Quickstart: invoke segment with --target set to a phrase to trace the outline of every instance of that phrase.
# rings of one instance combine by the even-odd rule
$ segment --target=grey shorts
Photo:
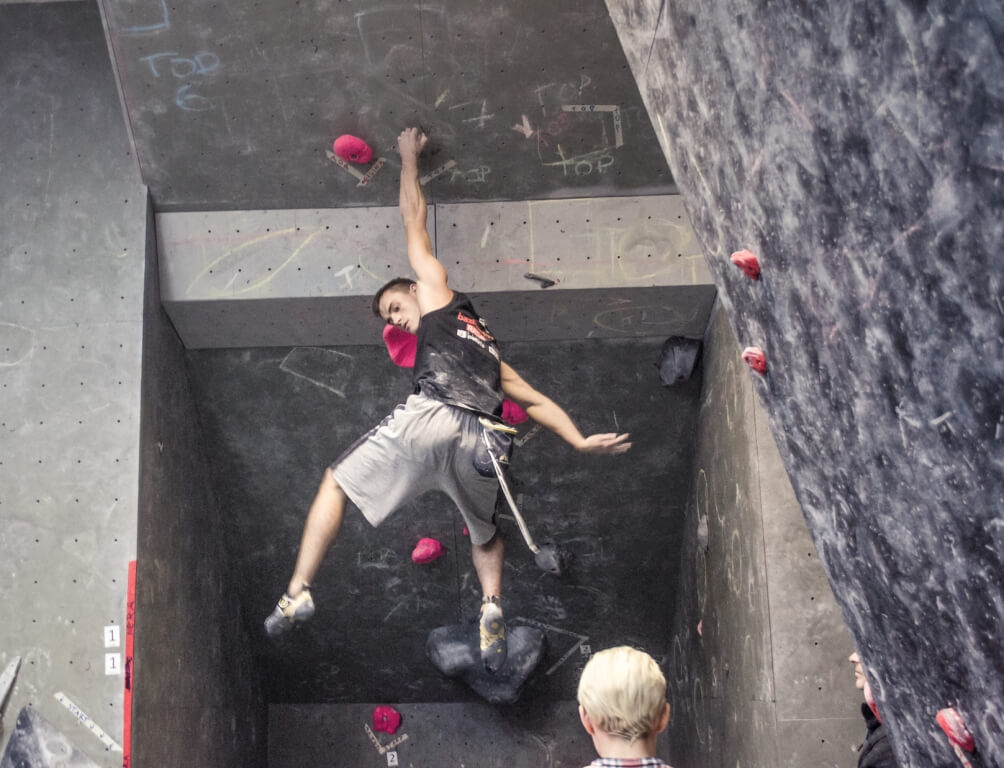
[[[415,393],[331,465],[335,480],[373,526],[377,526],[401,505],[431,490],[439,490],[448,495],[457,506],[468,528],[472,544],[486,544],[495,534],[495,502],[499,487],[496,477],[485,477],[476,470],[473,463],[475,454],[481,444],[481,426],[475,413],[440,402]]]

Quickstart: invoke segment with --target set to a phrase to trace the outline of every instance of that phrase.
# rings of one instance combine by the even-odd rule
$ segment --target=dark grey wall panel
[[[521,702],[511,708],[500,708],[481,702],[469,704],[414,704],[396,706],[402,715],[402,723],[394,736],[383,733],[375,734],[382,746],[407,736],[395,749],[400,766],[476,766],[480,768],[579,768],[590,763],[596,755],[592,740],[581,726],[576,705],[572,700],[556,704]],[[386,762],[369,739],[363,726],[372,720],[373,704],[331,704],[327,705],[274,705],[270,707],[269,768],[288,768],[332,764],[332,744],[338,744],[339,765],[378,765]],[[659,739],[656,753],[665,758],[667,742],[665,736]]]
[[[140,499],[137,571],[133,765],[143,768],[168,765],[217,766],[221,768],[265,767],[266,710],[239,602],[233,598],[238,589],[237,576],[229,566],[228,547],[202,441],[197,412],[185,372],[184,350],[160,304],[152,208],[148,217],[147,272],[143,343],[142,423],[140,445]]]
[[[845,766],[864,733],[852,671],[846,660],[853,646],[823,572],[775,445],[739,354],[723,308],[717,304],[704,339],[704,372],[691,498],[682,543],[683,557],[673,629],[673,654],[669,666],[673,723],[670,733],[672,763],[678,768],[726,768],[733,765],[794,768],[811,765]]]
[[[777,765],[774,703],[775,698],[767,588],[752,396],[736,365],[727,326],[720,310],[714,313],[705,340],[705,374],[693,477],[693,505],[686,529],[678,611],[674,618],[673,658],[670,666],[673,714],[671,741],[673,761],[682,768],[702,765],[729,766],[737,764],[768,767]]]
[[[215,210],[329,207],[395,204],[397,196],[396,136],[406,124],[420,124],[433,136],[427,173],[452,162],[451,168],[427,186],[436,201],[526,199],[666,192],[674,187],[602,0],[476,5],[460,0],[433,3],[365,2],[233,3],[101,0],[141,166],[158,210]],[[325,156],[335,138],[343,132],[363,136],[389,164],[365,187]],[[583,112],[562,110],[574,105],[600,105],[602,109]],[[619,113],[602,110],[617,105]]]
[[[266,643],[259,624],[288,583],[305,515],[325,466],[410,392],[410,373],[394,366],[382,347],[357,347],[189,351],[188,359],[230,542],[237,546],[234,568],[239,575],[241,602],[248,608],[270,702],[465,701],[475,698],[461,684],[441,678],[424,656],[425,635],[435,626],[474,619],[481,600],[460,519],[444,496],[429,495],[405,507],[375,531],[351,508],[337,542],[315,581],[316,619],[279,644]],[[631,431],[635,446],[627,456],[613,457],[578,455],[549,432],[524,432],[514,463],[515,488],[536,538],[557,540],[578,558],[569,576],[558,579],[538,569],[511,522],[506,527],[505,609],[511,620],[522,617],[546,624],[550,644],[544,672],[532,684],[532,696],[547,701],[573,699],[578,671],[586,657],[579,645],[638,644],[665,658],[679,558],[677,529],[689,489],[699,379],[669,390],[659,383],[657,367],[661,339],[506,344],[506,358],[534,385],[564,405],[585,431]],[[448,555],[426,567],[413,564],[409,555],[419,537],[439,538]]]
[[[699,338],[707,322],[716,292],[711,285],[624,289],[568,290],[540,290],[470,295],[484,316],[492,318],[492,330],[502,337],[547,341],[589,338],[645,338],[657,333]],[[165,306],[180,336],[191,343],[188,348],[287,346],[292,339],[304,345],[323,344],[336,338],[343,345],[370,345],[382,330],[371,311],[372,296],[354,296],[172,303]]]
[[[932,718],[941,707],[958,706],[989,763],[999,765],[1004,749],[1004,657],[1002,649],[1004,460],[1001,447],[1004,364],[1001,274],[1004,134],[1004,63],[1000,57],[1004,28],[997,5],[977,2],[876,3],[635,3],[610,1],[653,120],[665,129],[664,146],[740,343],[764,347],[771,367],[757,382],[787,469],[849,626],[874,675],[875,687],[902,763],[947,766],[955,759]],[[759,253],[765,271],[754,283],[728,263],[729,253],[745,246]]]

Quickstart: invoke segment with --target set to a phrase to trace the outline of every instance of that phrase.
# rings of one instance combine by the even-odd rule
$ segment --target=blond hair
[[[609,735],[616,736],[632,743],[647,735],[657,728],[666,706],[666,679],[655,661],[648,653],[625,646],[621,646],[597,652],[587,663],[580,678],[577,695],[578,701],[588,715],[593,724]]]

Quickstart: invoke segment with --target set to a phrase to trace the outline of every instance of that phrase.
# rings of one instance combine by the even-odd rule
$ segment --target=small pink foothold
[[[366,142],[359,138],[348,134],[339,136],[334,142],[333,150],[336,155],[345,161],[362,164],[370,162],[373,156],[373,152]]]
[[[742,354],[742,358],[752,370],[762,375],[766,373],[767,369],[767,364],[766,357],[762,349],[758,347],[747,347]]]
[[[382,333],[385,345],[393,362],[400,367],[410,368],[414,367],[417,349],[417,336],[390,324],[384,326]],[[507,398],[503,400],[502,415],[502,420],[511,425],[517,425],[530,419],[525,412],[518,404]]]
[[[391,707],[386,705],[380,705],[375,708],[373,712],[373,730],[380,731],[393,735],[400,725],[402,719],[401,714]]]
[[[463,535],[465,536],[469,536],[469,531],[467,527],[465,526],[462,531]]]
[[[698,622],[697,627],[697,632],[700,637],[704,637],[703,636],[702,630],[703,620],[702,620]]]
[[[412,553],[412,558],[413,562],[421,564],[429,563],[437,559],[445,554],[445,550],[439,541],[431,538],[421,538]]]
[[[508,398],[503,401],[502,418],[506,423],[515,426],[526,421],[530,418],[523,409],[517,404]]]
[[[975,748],[975,743],[962,718],[955,708],[946,708],[939,711],[936,716],[936,721],[948,737],[951,743],[967,752],[973,752]]]
[[[751,251],[745,249],[731,254],[731,262],[741,269],[745,274],[753,280],[758,280],[760,276],[760,267],[758,259]]]

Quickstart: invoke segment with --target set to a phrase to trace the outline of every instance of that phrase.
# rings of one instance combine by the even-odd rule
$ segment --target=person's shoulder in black
[[[865,740],[859,748],[857,768],[898,768],[885,725],[881,723],[867,703],[862,702],[861,711],[866,723],[867,731]]]

